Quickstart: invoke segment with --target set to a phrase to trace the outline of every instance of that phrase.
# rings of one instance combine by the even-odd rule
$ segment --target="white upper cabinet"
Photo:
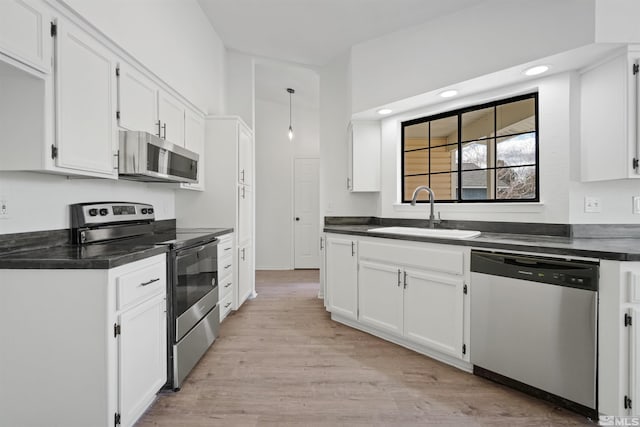
[[[21,62],[46,73],[51,72],[51,19],[47,7],[40,1],[6,0],[0,0],[0,52]]]
[[[243,185],[252,186],[253,157],[253,139],[251,131],[245,127],[241,122],[239,126],[238,153],[238,182]]]
[[[185,143],[185,107],[179,100],[167,92],[159,90],[158,115],[161,122],[161,137],[171,143],[184,147]]]
[[[56,39],[56,117],[57,121],[56,138],[57,152],[56,163],[59,167],[91,172],[99,176],[117,178],[117,146],[118,146],[116,121],[116,65],[115,56],[101,44],[88,34],[66,20],[59,20]]]
[[[198,164],[198,182],[191,184],[189,183],[181,184],[181,187],[189,189],[202,191],[205,189],[204,182],[205,164],[204,160],[205,156],[205,140],[204,142],[205,126],[204,117],[192,109],[186,108],[185,113],[184,144],[185,148],[199,154],[200,156]]]
[[[616,56],[583,72],[581,76],[581,181],[596,181],[633,178],[640,178],[640,169],[638,163],[640,155],[638,126],[640,122],[638,117],[637,104],[640,96],[638,86],[639,78],[638,67],[640,56],[640,49],[626,48]]]
[[[375,192],[380,191],[381,184],[380,177],[380,156],[381,146],[380,121],[352,121],[349,126],[348,133],[348,176],[346,182],[348,190],[355,192]]]
[[[150,79],[127,64],[119,64],[118,89],[118,98],[119,126],[125,129],[135,131],[145,131],[159,136],[160,129],[158,118],[158,88]]]

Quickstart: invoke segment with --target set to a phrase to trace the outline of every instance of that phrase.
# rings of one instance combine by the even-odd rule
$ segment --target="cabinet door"
[[[381,146],[380,125],[380,121],[353,121],[350,125],[349,130],[348,175],[347,184],[348,189],[354,192],[373,192],[380,191],[380,152]]]
[[[199,114],[194,111],[187,109],[185,112],[185,148],[186,148],[200,155],[198,165],[198,183],[190,184],[182,184],[181,187],[196,190],[204,190],[205,151],[204,134],[204,118]]]
[[[158,88],[152,81],[126,64],[119,65],[118,90],[118,96],[119,126],[125,129],[136,131],[145,131],[157,135],[160,133],[158,122]]]
[[[51,72],[51,49],[52,43],[50,35],[50,18],[43,3],[39,1],[7,0],[1,0],[0,5],[0,52],[44,72]]]
[[[463,330],[463,277],[436,274],[424,271],[407,269],[406,286],[404,294],[404,334],[406,338],[415,342],[446,354],[462,358]]]
[[[253,196],[251,187],[240,185],[238,188],[238,226],[237,235],[239,244],[243,244],[252,240],[253,218]]]
[[[159,118],[162,123],[162,132],[161,137],[171,143],[184,147],[185,106],[177,99],[171,95],[163,91],[159,91],[159,99],[158,106]]]
[[[252,246],[248,244],[238,248],[238,282],[237,286],[238,294],[236,309],[239,308],[253,292],[253,285],[255,278],[255,274],[252,261]]]
[[[352,240],[329,237],[326,242],[326,253],[327,273],[325,278],[327,287],[329,294],[329,311],[335,313],[353,320],[357,320],[358,315],[357,310],[358,297],[357,278],[357,263],[356,242]]]
[[[166,381],[167,368],[166,325],[166,300],[164,295],[159,295],[121,314],[120,319],[121,331],[119,345],[119,408],[122,425],[132,425],[144,411]]]
[[[395,266],[365,261],[361,261],[359,266],[358,281],[359,321],[363,323],[397,335],[402,335],[403,327],[403,270]]]
[[[116,103],[116,79],[114,58],[109,51],[83,31],[64,20],[58,24],[56,59],[57,64],[56,77],[57,154],[56,163],[59,167],[89,172],[102,176],[116,178],[117,174],[116,154],[117,150]]]
[[[629,377],[630,397],[632,405],[629,415],[638,416],[640,415],[640,410],[639,405],[635,402],[640,402],[640,374],[640,327],[636,326],[636,322],[640,319],[640,306],[635,307],[630,309],[628,314],[630,315],[634,322],[629,329],[630,336],[629,345]]]
[[[252,185],[253,163],[253,140],[251,132],[242,125],[238,125],[239,129],[238,144],[238,183],[251,186]]]

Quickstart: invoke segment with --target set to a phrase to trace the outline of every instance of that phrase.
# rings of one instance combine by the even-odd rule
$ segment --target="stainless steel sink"
[[[432,237],[450,239],[465,239],[479,236],[482,232],[471,230],[447,229],[436,229],[412,227],[399,227],[386,227],[370,229],[367,231],[372,232],[390,234],[396,234],[412,236]]]

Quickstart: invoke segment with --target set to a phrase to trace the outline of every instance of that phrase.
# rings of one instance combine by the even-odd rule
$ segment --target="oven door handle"
[[[217,242],[212,243],[214,244],[207,244],[193,248],[182,250],[178,250],[177,257],[177,259],[181,259],[185,257],[188,257],[205,250],[208,248],[215,249],[216,245],[217,247]]]

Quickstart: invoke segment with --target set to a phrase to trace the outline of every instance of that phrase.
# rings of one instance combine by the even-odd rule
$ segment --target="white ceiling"
[[[255,72],[255,94],[256,98],[289,105],[289,93],[285,90],[290,87],[296,91],[292,96],[292,102],[293,108],[302,107],[309,109],[319,109],[319,77],[317,73],[304,67],[297,67],[285,65],[280,63],[268,62],[262,62],[256,63]]]
[[[322,66],[335,57],[349,49],[352,45],[437,18],[478,4],[485,0],[256,0],[197,0],[226,47],[246,53],[310,66]]]

